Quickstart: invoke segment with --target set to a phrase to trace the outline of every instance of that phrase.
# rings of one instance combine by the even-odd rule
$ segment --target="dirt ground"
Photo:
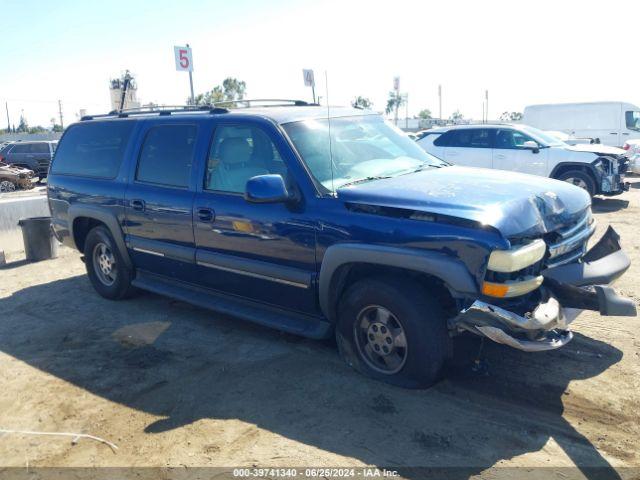
[[[585,312],[574,322],[575,339],[562,350],[542,353],[524,353],[487,342],[482,354],[487,372],[475,373],[467,361],[477,342],[459,342],[460,359],[444,381],[429,390],[407,391],[364,378],[340,361],[333,343],[311,341],[269,330],[152,294],[121,302],[105,301],[92,290],[78,253],[62,248],[59,259],[26,265],[22,252],[8,253],[8,265],[0,271],[0,429],[90,433],[118,444],[116,453],[104,444],[83,438],[73,445],[71,438],[0,434],[0,467],[85,466],[233,467],[382,466],[467,467],[469,473],[480,473],[491,467],[553,467],[544,478],[567,478],[561,467],[577,466],[591,479],[588,467],[602,467],[608,478],[636,478],[640,471],[640,343],[638,318],[601,317]],[[640,302],[640,179],[632,179],[632,189],[620,197],[594,201],[598,227],[597,239],[611,223],[622,236],[624,247],[634,260],[631,268],[615,287]]]

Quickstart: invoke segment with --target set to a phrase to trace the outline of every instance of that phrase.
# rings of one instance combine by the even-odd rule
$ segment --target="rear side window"
[[[473,148],[492,148],[491,133],[490,129],[460,129],[447,132],[433,142],[437,146],[450,147]]]
[[[151,128],[147,133],[140,154],[136,176],[136,180],[143,182],[169,186],[185,188],[189,186],[189,181],[193,158],[197,129],[196,125],[161,125]]]
[[[103,178],[113,178],[117,175],[127,143],[134,125],[132,121],[115,121],[109,122],[80,124],[70,127],[59,144],[52,167],[52,173]]]
[[[29,149],[29,153],[38,154],[48,154],[50,153],[49,144],[47,143],[32,143]]]

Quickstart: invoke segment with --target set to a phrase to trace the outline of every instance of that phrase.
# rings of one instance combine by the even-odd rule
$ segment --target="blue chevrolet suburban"
[[[67,129],[57,149],[48,180],[48,196],[54,232],[60,241],[83,252],[89,279],[99,294],[108,299],[126,299],[137,287],[302,336],[323,339],[335,334],[340,355],[357,370],[377,379],[409,388],[428,387],[440,377],[454,335],[469,332],[527,352],[557,349],[572,339],[568,323],[583,309],[599,311],[603,315],[636,315],[635,303],[619,296],[607,285],[625,272],[631,263],[612,228],[589,250],[586,244],[596,229],[587,192],[565,182],[508,172],[452,166],[432,156],[374,112],[359,109],[322,107],[301,102],[244,101],[225,105],[126,111],[87,117]]]

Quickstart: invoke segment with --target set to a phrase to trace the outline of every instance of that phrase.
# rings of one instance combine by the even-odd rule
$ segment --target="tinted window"
[[[492,148],[491,130],[487,129],[456,129],[445,133],[434,141],[434,145],[438,146],[449,147],[474,148]]]
[[[43,154],[48,154],[50,153],[49,144],[47,143],[32,143],[29,149],[29,153],[40,154],[45,153]]]
[[[23,144],[19,143],[14,145],[10,152],[11,153],[17,154],[22,153],[28,153],[30,149],[30,148],[29,144]]]
[[[210,150],[207,169],[207,174],[204,187],[209,190],[241,193],[245,191],[246,182],[252,177],[271,173],[285,175],[286,167],[273,143],[263,130],[255,127],[237,125],[239,126],[223,126],[216,128]]]
[[[197,130],[196,125],[162,125],[151,128],[147,133],[141,150],[136,177],[137,180],[144,182],[179,187],[188,187],[192,164]]]
[[[500,149],[518,149],[523,148],[524,143],[528,141],[535,141],[533,138],[519,131],[508,129],[499,129],[496,134],[495,148]]]
[[[57,149],[52,168],[53,174],[66,174],[104,178],[114,178],[117,174],[134,123],[130,121],[113,121],[109,122],[78,124],[70,127],[63,137]]]

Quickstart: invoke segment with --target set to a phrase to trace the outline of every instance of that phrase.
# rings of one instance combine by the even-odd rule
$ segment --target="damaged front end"
[[[467,331],[524,351],[541,351],[559,348],[572,340],[572,334],[568,329],[570,322],[583,310],[598,311],[601,315],[636,316],[636,306],[632,300],[621,297],[608,285],[622,275],[630,266],[630,259],[621,248],[618,235],[611,226],[599,241],[585,254],[586,242],[595,229],[589,215],[586,220],[560,233],[558,242],[547,247],[544,259],[539,259],[544,268],[538,276],[529,276],[519,282],[510,281],[502,283],[511,285],[525,282],[533,290],[520,298],[509,299],[507,289],[501,299],[490,299],[489,295],[496,295],[495,282],[487,282],[494,290],[482,288],[486,295],[460,311],[448,324],[453,331]],[[494,262],[493,269],[510,270],[507,262]],[[528,250],[520,249],[531,260],[536,258],[531,253],[533,247],[527,246]],[[539,286],[535,289],[530,278],[535,278]]]

